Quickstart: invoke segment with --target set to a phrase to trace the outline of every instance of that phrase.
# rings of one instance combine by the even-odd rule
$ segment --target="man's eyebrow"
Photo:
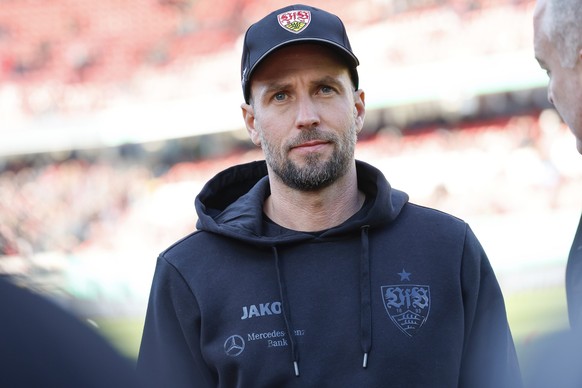
[[[312,83],[316,85],[332,85],[342,90],[346,89],[345,88],[344,85],[339,78],[334,76],[327,75],[313,81]]]
[[[330,75],[326,75],[322,77],[317,81],[315,82],[324,83],[341,83],[339,77],[337,77]]]
[[[262,89],[260,94],[264,96],[264,95],[268,95],[275,92],[279,92],[280,91],[289,89],[292,86],[288,83],[280,82],[267,82],[265,87]]]

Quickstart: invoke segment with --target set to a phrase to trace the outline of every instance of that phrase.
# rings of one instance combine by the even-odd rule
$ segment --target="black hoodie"
[[[227,169],[209,181],[195,200],[198,217],[197,230],[163,252],[157,262],[138,361],[138,369],[159,387],[421,387],[512,388],[521,386],[518,365],[500,288],[484,251],[466,223],[445,213],[409,203],[406,193],[392,189],[380,171],[365,163],[357,161],[358,187],[367,195],[363,208],[341,225],[316,233],[292,231],[274,224],[263,213],[263,202],[269,194],[269,184],[265,162],[255,162]]]
[[[568,256],[566,272],[566,288],[570,327],[581,336],[582,334],[582,215]]]

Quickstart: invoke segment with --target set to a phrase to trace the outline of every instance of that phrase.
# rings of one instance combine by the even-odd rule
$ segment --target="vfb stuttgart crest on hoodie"
[[[425,323],[428,318],[431,303],[430,288],[428,285],[408,284],[400,284],[396,285],[381,286],[382,297],[386,311],[393,322],[403,333],[410,337]],[[403,269],[402,273],[399,273],[401,280],[410,280],[410,274]]]

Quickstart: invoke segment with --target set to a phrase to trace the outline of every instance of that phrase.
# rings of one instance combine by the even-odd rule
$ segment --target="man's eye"
[[[286,96],[286,94],[282,92],[278,92],[280,93],[276,93],[273,98],[277,101],[281,101],[285,100]]]
[[[321,89],[320,89],[322,93],[327,94],[328,94],[333,92],[333,88],[329,86],[322,86]]]

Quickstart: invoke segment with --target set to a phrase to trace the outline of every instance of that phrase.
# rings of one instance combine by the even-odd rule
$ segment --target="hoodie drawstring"
[[[369,241],[369,225],[365,225],[361,227],[361,245],[362,243],[360,262],[360,334],[361,347],[363,352],[363,368],[367,368],[369,354],[371,349],[372,333],[372,324],[371,301]],[[295,375],[299,377],[299,357],[295,334],[291,322],[291,316],[286,287],[277,249],[274,245],[272,249],[275,260],[282,309],[282,313],[288,335],[293,360],[293,364]]]
[[[284,318],[285,324],[289,339],[293,360],[293,364],[295,375],[299,377],[299,368],[298,363],[299,359],[298,354],[298,350],[295,341],[295,334],[291,325],[291,320],[287,295],[286,287],[280,264],[279,259],[277,248],[272,246],[274,256],[278,280],[280,297],[282,306],[282,314]]]
[[[360,333],[361,345],[363,353],[363,368],[367,368],[368,358],[370,352],[371,346],[372,318],[371,309],[371,297],[370,274],[369,240],[368,235],[369,225],[365,225],[361,227],[361,239],[362,245],[360,265],[360,288],[361,310],[361,331]]]

